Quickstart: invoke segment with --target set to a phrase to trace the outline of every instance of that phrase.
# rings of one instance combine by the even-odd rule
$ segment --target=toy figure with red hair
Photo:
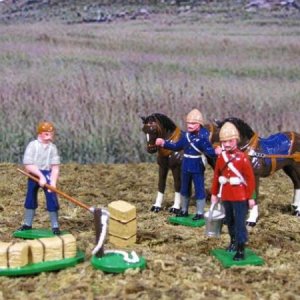
[[[26,148],[23,159],[23,163],[27,172],[35,176],[39,179],[39,183],[37,183],[31,179],[28,179],[27,192],[24,205],[25,209],[24,224],[17,230],[28,230],[32,229],[32,225],[36,209],[37,209],[38,205],[37,197],[39,188],[43,188],[46,183],[56,188],[56,185],[59,174],[60,157],[59,157],[56,145],[53,142],[55,129],[53,124],[49,122],[40,122],[37,128],[37,139],[30,142]],[[44,189],[46,200],[46,204],[49,214],[51,222],[52,232],[56,235],[60,234],[58,219],[58,214],[59,206],[56,193],[50,191],[46,189]]]

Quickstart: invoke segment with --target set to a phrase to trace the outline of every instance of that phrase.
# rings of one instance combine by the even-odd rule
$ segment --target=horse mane
[[[229,117],[227,118],[226,118],[222,121],[217,123],[218,127],[221,128],[224,123],[227,122],[231,122],[237,128],[239,132],[241,137],[247,137],[249,140],[255,133],[249,125],[241,119],[240,119],[236,117]]]
[[[158,121],[162,126],[163,127],[168,130],[173,131],[175,130],[177,126],[176,125],[170,118],[163,114],[159,113],[154,113],[144,118],[143,119],[143,123],[145,124],[149,122],[153,122]]]

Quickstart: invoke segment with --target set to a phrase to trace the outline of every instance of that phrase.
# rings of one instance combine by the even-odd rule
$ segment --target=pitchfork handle
[[[68,195],[54,187],[48,184],[45,184],[45,188],[50,190],[60,195],[68,200],[73,203],[91,212],[93,211],[92,207],[90,207],[76,199]],[[40,180],[36,177],[18,168],[17,170],[24,175],[28,177],[38,183],[39,181]]]

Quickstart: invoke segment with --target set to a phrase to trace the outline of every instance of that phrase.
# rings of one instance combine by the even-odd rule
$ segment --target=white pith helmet
[[[226,122],[221,128],[219,133],[220,141],[225,141],[229,140],[234,139],[240,140],[239,132],[236,127],[232,123],[228,122]]]
[[[202,125],[204,124],[204,122],[202,114],[198,109],[194,109],[192,110],[187,114],[186,118],[186,122],[191,123],[198,123]]]

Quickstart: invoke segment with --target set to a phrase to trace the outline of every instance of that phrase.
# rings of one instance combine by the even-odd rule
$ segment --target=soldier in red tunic
[[[238,149],[237,145],[239,140],[239,133],[235,126],[230,122],[226,122],[222,127],[219,134],[222,147],[222,151],[217,160],[214,175],[211,192],[211,202],[213,204],[218,202],[218,198],[221,199],[225,209],[225,218],[230,236],[231,241],[226,250],[230,252],[236,251],[235,255],[233,259],[238,261],[245,259],[244,248],[248,238],[246,226],[246,217],[248,212],[248,208],[252,208],[255,204],[255,200],[251,198],[255,188],[255,180],[251,164],[246,155]]]

